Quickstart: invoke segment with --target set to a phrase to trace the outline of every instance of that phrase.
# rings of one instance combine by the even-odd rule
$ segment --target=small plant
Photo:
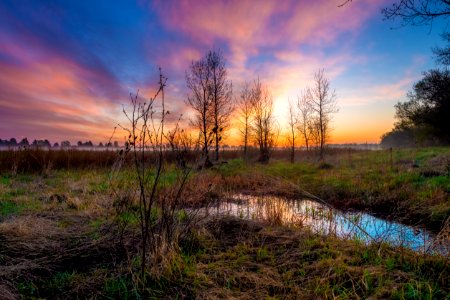
[[[188,220],[188,214],[185,209],[180,209],[177,213],[177,217],[179,222],[184,222]]]
[[[121,277],[117,278],[108,279],[105,283],[105,288],[106,298],[109,299],[134,299],[133,295],[130,291],[130,287],[131,283],[125,278]]]
[[[364,270],[363,275],[362,281],[366,290],[367,293],[370,294],[373,292],[374,286],[374,280],[372,275],[366,270]]]
[[[266,260],[269,256],[269,252],[265,246],[258,248],[257,253],[256,260],[258,261],[262,261]]]

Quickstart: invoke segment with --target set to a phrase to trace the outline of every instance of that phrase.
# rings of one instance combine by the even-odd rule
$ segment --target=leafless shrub
[[[189,219],[189,214],[179,215],[185,183],[190,172],[190,168],[181,160],[183,151],[190,147],[192,142],[183,132],[179,131],[178,124],[171,131],[167,131],[166,117],[168,113],[165,109],[164,94],[167,79],[162,74],[160,69],[159,88],[151,99],[145,100],[137,94],[131,97],[131,108],[129,112],[124,107],[123,111],[129,123],[125,126],[119,125],[129,134],[125,150],[121,152],[113,170],[115,177],[119,176],[123,162],[130,156],[133,163],[132,171],[126,174],[122,188],[115,191],[117,219],[121,222],[122,232],[127,224],[127,219],[124,214],[134,215],[138,220],[140,231],[140,276],[132,276],[137,280],[137,284],[143,288],[148,277],[157,276],[159,270],[163,270],[169,261],[172,254],[178,250],[178,241],[180,236],[190,228],[179,224]],[[167,141],[172,150],[179,151],[181,168],[174,168],[167,162]],[[155,110],[156,102],[160,101],[161,110]],[[145,155],[150,152],[154,155]]]
[[[165,139],[166,139],[171,152],[172,152],[177,166],[182,169],[186,169],[189,158],[189,153],[198,153],[198,148],[199,142],[193,139],[191,135],[186,132],[185,130],[180,128],[179,126],[182,116],[180,116],[174,128],[168,131],[165,135]]]

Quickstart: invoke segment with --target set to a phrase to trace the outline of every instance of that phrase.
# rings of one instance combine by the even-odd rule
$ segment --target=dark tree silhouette
[[[238,102],[238,113],[241,120],[242,126],[239,130],[243,141],[243,152],[244,160],[248,159],[247,158],[248,147],[250,136],[250,126],[251,118],[253,110],[252,97],[252,90],[249,83],[245,82],[242,88]]]
[[[214,160],[218,161],[219,157],[220,142],[221,144],[225,132],[229,125],[229,119],[233,110],[232,99],[232,85],[230,80],[228,80],[224,57],[220,51],[209,51],[205,57],[191,64],[190,68],[186,75],[187,86],[190,90],[190,94],[186,102],[196,113],[196,119],[192,122],[200,130],[200,142],[203,149],[203,155],[205,159],[204,166],[210,166],[209,153],[209,146],[214,143],[215,151]]]
[[[331,129],[331,122],[332,114],[339,112],[336,102],[336,94],[334,90],[331,91],[330,82],[324,75],[324,70],[320,69],[314,76],[314,85],[311,89],[311,108],[316,115],[315,128],[317,135],[317,142],[319,149],[319,156],[320,160],[323,160],[324,154],[324,148],[327,141],[328,141]]]
[[[441,47],[433,48],[433,50],[437,63],[445,66],[449,66],[450,64],[450,33],[446,32],[445,31],[442,35],[443,40],[448,44],[444,47],[440,48]]]
[[[27,138],[23,138],[19,143],[18,145],[21,146],[29,146],[29,142]]]
[[[386,20],[402,19],[402,25],[411,25],[415,26],[424,25],[430,25],[437,18],[448,18],[450,15],[450,0],[400,0],[395,2],[391,5],[382,9],[382,13]],[[339,7],[342,7],[354,0],[343,0]]]
[[[312,96],[310,88],[306,88],[302,93],[300,97],[298,97],[297,106],[299,114],[297,128],[304,142],[307,151],[309,150],[310,142],[312,138],[314,126],[314,123],[312,107]]]
[[[298,121],[297,114],[295,108],[295,107],[291,101],[289,101],[289,108],[288,123],[289,129],[288,140],[291,151],[290,152],[290,159],[291,163],[294,163],[295,159],[295,150],[297,138],[297,132],[296,132]]]
[[[382,9],[382,13],[387,20],[394,20],[398,18],[402,20],[402,25],[411,25],[415,26],[420,25],[430,25],[437,18],[448,18],[450,15],[450,0],[401,0],[394,3],[390,6]]]
[[[45,139],[46,140],[33,140],[32,145],[34,147],[39,148],[43,147],[44,148],[51,148],[51,144],[49,140]]]
[[[5,140],[0,139],[0,146],[6,146],[10,147],[10,146],[14,147],[18,145],[17,142],[18,141],[14,138],[11,138],[9,141],[5,139]]]
[[[259,148],[259,156],[258,161],[262,163],[267,163],[269,162],[272,150],[275,145],[275,127],[273,113],[273,99],[267,87],[263,87],[259,80],[256,80],[252,89],[252,102],[253,112],[252,129],[255,142]]]
[[[386,133],[381,136],[381,141],[380,143],[383,148],[389,148],[394,147],[398,148],[405,147],[415,147],[415,130],[412,128],[396,128],[390,132]]]
[[[203,58],[197,61],[192,62],[190,67],[186,74],[186,80],[187,86],[190,91],[190,95],[188,97],[186,102],[196,113],[195,119],[192,122],[195,127],[197,127],[200,133],[200,137],[199,141],[202,148],[202,153],[204,157],[204,166],[209,167],[212,165],[209,158],[209,147],[211,142],[212,132],[211,108],[212,103],[211,98],[211,89],[210,89],[212,78],[211,70],[208,66],[207,58]]]
[[[215,162],[219,160],[219,154],[220,144],[223,139],[225,130],[228,128],[231,114],[233,110],[232,99],[232,85],[231,81],[227,79],[227,71],[225,67],[225,60],[222,53],[219,51],[210,51],[207,55],[207,68],[209,68],[211,73],[210,87],[212,120],[213,124],[212,133],[214,141],[215,153],[214,158]]]
[[[396,104],[396,118],[397,120],[396,127],[401,128],[413,127],[417,128],[421,128],[426,131],[427,135],[433,136],[443,143],[450,143],[450,128],[449,124],[450,116],[450,70],[431,70],[424,73],[424,78],[414,84],[413,90],[407,94],[410,101]]]
[[[395,116],[396,122],[392,131],[387,133],[382,136],[381,144],[385,147],[404,147],[418,145],[426,145],[450,144],[450,128],[447,123],[450,118],[450,70],[431,70],[424,73],[424,77],[413,86],[413,90],[408,93],[409,101],[404,102],[400,102],[395,105],[396,112]]]

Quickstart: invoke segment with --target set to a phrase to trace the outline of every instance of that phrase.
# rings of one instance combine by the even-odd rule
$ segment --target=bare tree
[[[306,88],[302,93],[300,97],[298,97],[297,106],[299,114],[297,128],[304,142],[307,151],[309,150],[310,142],[312,138],[313,132],[313,120],[311,102],[312,95],[310,89]]]
[[[207,58],[203,58],[195,62],[192,62],[188,72],[186,72],[186,83],[191,92],[187,99],[186,103],[196,112],[196,118],[192,122],[199,130],[199,134],[200,136],[199,141],[202,148],[202,152],[204,159],[204,166],[209,168],[212,164],[209,158],[209,146],[211,142],[212,134],[212,123],[211,116],[212,118],[211,84],[213,77],[211,70],[208,66],[208,62]]]
[[[263,87],[259,80],[256,80],[252,89],[252,100],[253,112],[252,129],[254,138],[256,143],[259,148],[259,156],[258,161],[262,163],[268,163],[270,158],[271,152],[275,144],[275,133],[273,111],[273,99],[267,87]]]
[[[314,85],[311,89],[311,107],[316,116],[315,127],[317,131],[318,137],[317,136],[319,151],[319,156],[320,160],[323,160],[324,154],[324,147],[329,138],[330,130],[331,130],[330,126],[332,114],[337,113],[338,109],[336,105],[336,94],[334,90],[331,90],[329,80],[324,75],[324,70],[322,69],[315,73],[314,78]]]
[[[393,20],[398,18],[402,19],[403,25],[411,25],[415,26],[426,25],[430,25],[437,18],[446,18],[450,17],[450,0],[400,0],[395,2],[390,6],[382,9],[382,13],[385,17],[386,20]],[[344,6],[353,0],[343,0],[339,7]]]
[[[319,148],[319,151],[320,149],[320,143],[321,139],[320,126],[320,119],[317,114],[313,111],[313,114],[311,120],[310,127],[310,148],[312,145],[316,148]],[[319,152],[320,155],[320,151]]]
[[[220,51],[210,51],[207,55],[207,66],[210,70],[211,74],[210,87],[211,101],[212,111],[211,109],[213,125],[212,132],[214,141],[215,153],[214,160],[219,161],[219,153],[220,143],[223,139],[223,135],[229,124],[229,120],[233,110],[232,99],[232,85],[231,81],[227,79],[227,72],[225,66],[225,59]]]
[[[450,66],[450,33],[445,31],[442,35],[443,40],[448,44],[444,47],[440,48],[433,48],[433,50],[436,60],[437,63],[446,66]]]
[[[288,140],[291,151],[290,152],[290,159],[291,163],[294,163],[295,159],[295,149],[297,137],[296,132],[298,121],[297,115],[295,107],[291,101],[289,99],[289,120],[288,118],[289,131]]]
[[[386,19],[395,19],[399,18],[402,19],[403,25],[430,25],[437,17],[446,18],[450,16],[450,0],[401,0],[381,10]]]
[[[247,158],[248,147],[250,135],[250,125],[253,109],[252,94],[252,90],[249,83],[245,82],[242,88],[238,102],[238,113],[242,123],[242,127],[239,129],[243,142],[243,152],[244,160],[248,159]]]

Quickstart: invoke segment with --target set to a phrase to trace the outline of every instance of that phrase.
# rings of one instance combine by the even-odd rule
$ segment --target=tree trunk
[[[216,125],[215,142],[215,161],[218,161],[219,159],[219,131],[218,126]],[[217,124],[217,122],[215,123]]]
[[[296,147],[292,146],[291,151],[291,155],[290,159],[291,163],[294,163],[295,159],[295,148]]]

